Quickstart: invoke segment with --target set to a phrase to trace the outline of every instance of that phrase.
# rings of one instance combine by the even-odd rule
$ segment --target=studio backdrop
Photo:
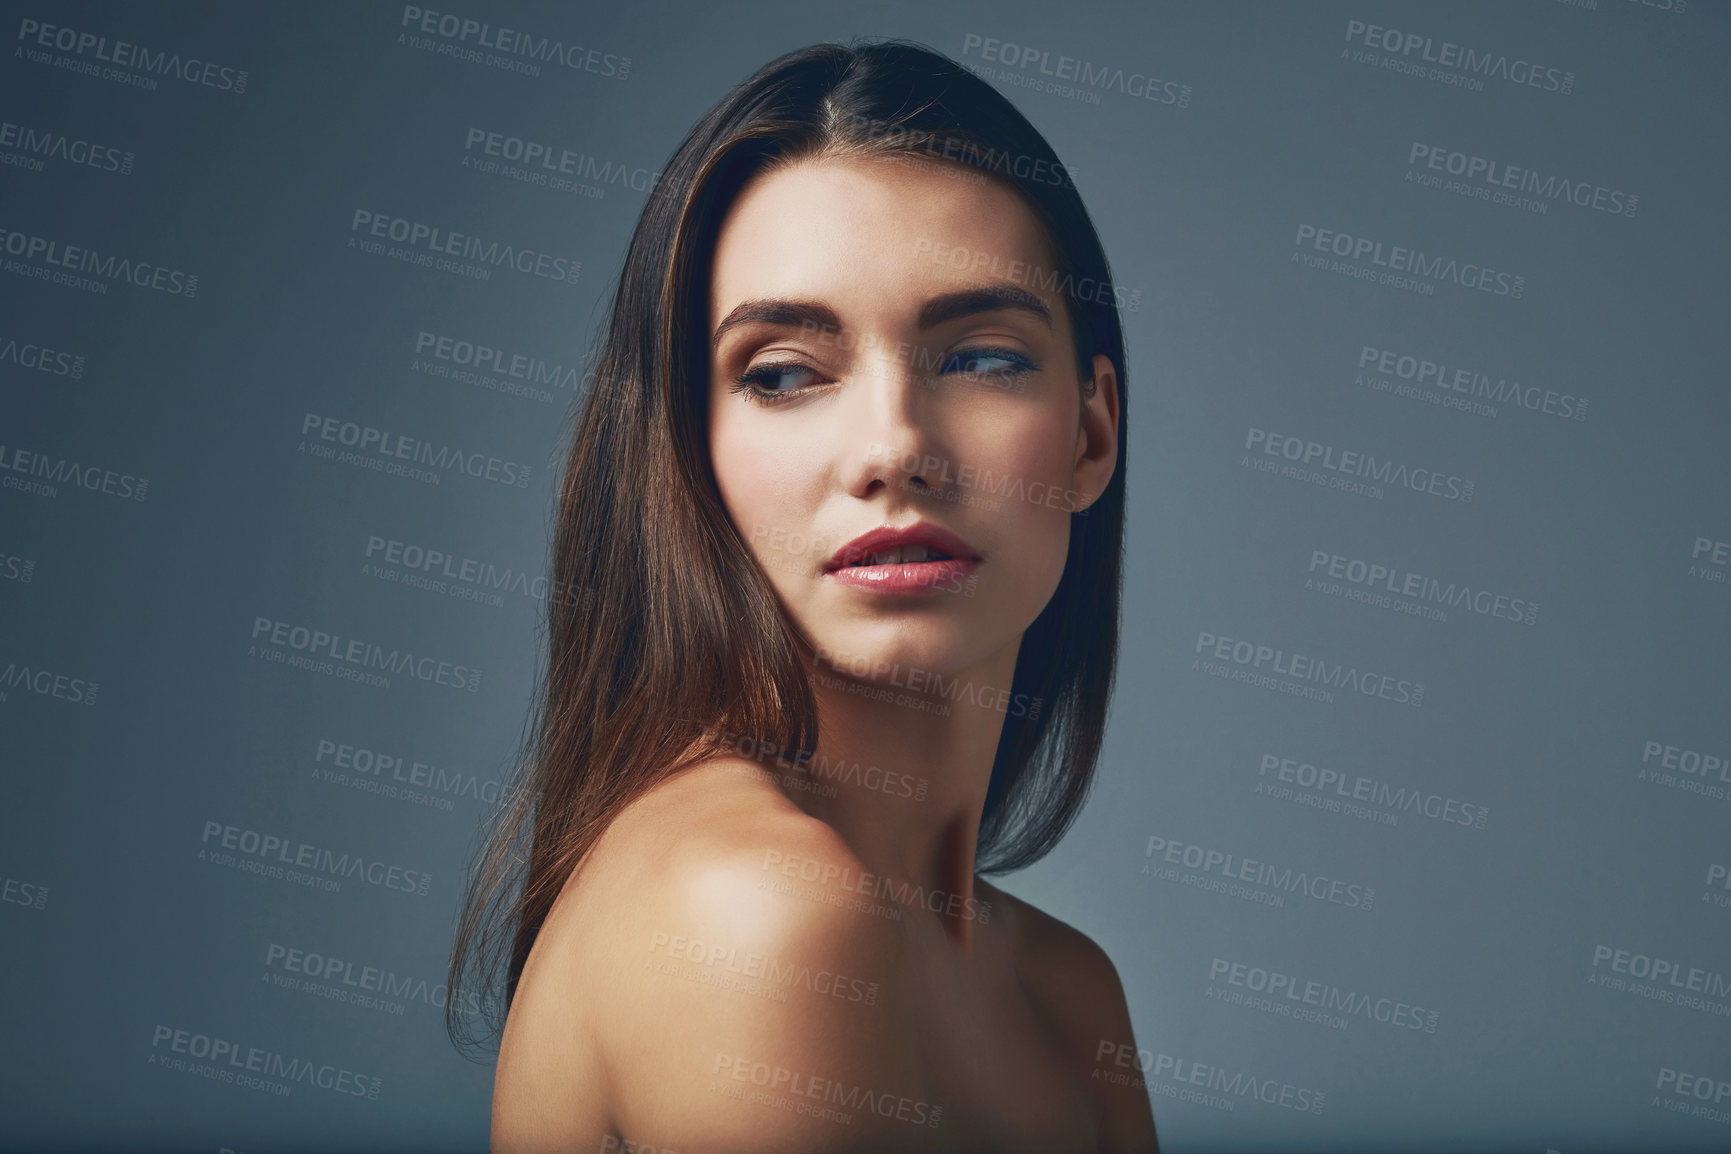
[[[1698,0],[1522,0],[1505,3],[490,3],[89,4],[7,3],[0,97],[0,1032],[0,1141],[15,1149],[484,1149],[493,1069],[460,1057],[444,1036],[445,966],[466,870],[522,740],[541,650],[553,488],[612,281],[658,170],[698,115],[771,57],[815,41],[905,37],[947,53],[1012,98],[1070,166],[1111,259],[1128,346],[1128,553],[1120,673],[1094,794],[1057,851],[1003,885],[1094,937],[1121,972],[1141,1052],[1100,1054],[1098,1076],[1142,1081],[1168,1151],[1472,1147],[1541,1151],[1731,1148],[1731,406],[1725,388],[1731,122],[1731,8]]]

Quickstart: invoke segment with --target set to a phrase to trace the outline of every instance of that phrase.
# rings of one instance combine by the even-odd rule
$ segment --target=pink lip
[[[956,535],[932,523],[921,521],[906,527],[884,526],[867,532],[843,545],[824,567],[826,572],[853,565],[855,561],[879,551],[906,545],[923,545],[959,560],[980,561],[979,557],[969,544]],[[945,562],[928,562],[924,564],[941,564]]]
[[[846,584],[882,592],[916,592],[940,588],[959,589],[962,581],[978,569],[981,559],[968,543],[942,527],[924,521],[902,528],[885,526],[868,532],[842,546],[824,567],[824,573]],[[880,551],[904,545],[921,545],[950,555],[950,560],[883,565],[853,565],[854,561]]]

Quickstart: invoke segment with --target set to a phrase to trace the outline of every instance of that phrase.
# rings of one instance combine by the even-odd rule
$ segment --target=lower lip
[[[976,572],[980,564],[977,560],[950,559],[926,562],[842,567],[828,572],[829,577],[849,586],[885,593],[912,594],[940,591],[959,592],[963,582]]]

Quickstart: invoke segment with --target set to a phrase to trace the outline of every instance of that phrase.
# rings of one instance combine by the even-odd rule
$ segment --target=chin
[[[1014,640],[1011,636],[987,638],[957,623],[928,620],[876,623],[855,629],[828,631],[815,642],[822,668],[870,681],[890,678],[898,668],[904,677],[911,669],[951,678],[978,664]]]

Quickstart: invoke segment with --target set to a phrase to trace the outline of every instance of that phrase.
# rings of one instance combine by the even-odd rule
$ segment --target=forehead
[[[1013,271],[1051,264],[1045,233],[1033,211],[1013,189],[960,165],[912,158],[808,159],[759,175],[742,190],[724,219],[714,258],[710,327],[734,304],[744,299],[771,296],[820,296],[843,301],[850,293],[863,298],[871,289],[911,291],[914,285],[954,285],[996,273],[995,280],[1015,276]]]

